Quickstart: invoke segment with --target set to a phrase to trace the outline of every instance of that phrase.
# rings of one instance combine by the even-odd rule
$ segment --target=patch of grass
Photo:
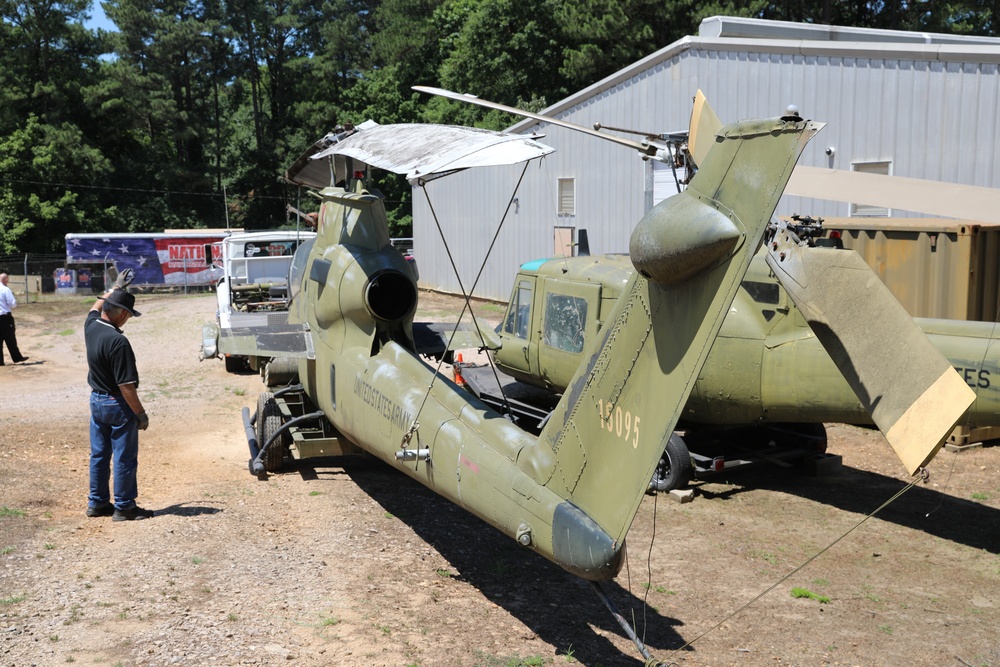
[[[55,634],[49,636],[50,641],[54,642],[58,642],[60,638],[59,639],[59,635]]]
[[[825,586],[829,585],[830,582],[828,580],[820,578],[821,579],[816,579],[811,582],[815,585],[820,586]]]
[[[15,551],[17,549],[13,546],[6,546],[1,548],[0,549],[0,555],[7,555]]]
[[[26,596],[23,595],[19,596],[14,596],[6,598],[0,598],[0,605],[6,606],[16,604],[22,602],[26,599]]]
[[[796,587],[791,590],[790,594],[794,598],[806,598],[818,601],[822,604],[830,603],[830,597],[814,593],[804,588]]]
[[[436,569],[437,575],[444,578],[449,578],[457,576],[448,570],[443,568]]]
[[[246,395],[247,391],[245,388],[236,388],[232,390],[234,394],[241,397]]]
[[[971,498],[975,500],[982,501],[989,500],[991,496],[987,493],[983,493],[978,492],[971,494]]]
[[[205,559],[201,557],[197,556],[193,556],[191,559],[191,563],[195,565],[197,565],[201,564],[205,562]]]
[[[66,336],[70,336],[75,334],[75,330],[71,329],[66,329],[59,331],[55,332],[56,335],[66,337]]]
[[[52,550],[57,549],[55,545],[50,543],[46,543],[43,547],[47,550]]]
[[[320,627],[328,627],[339,624],[341,621],[341,619],[334,617],[325,617],[320,620]]]
[[[313,490],[315,491],[310,491],[308,495],[312,497],[322,495],[322,492]]]
[[[891,626],[887,625],[881,625],[877,627],[880,631],[888,635],[892,635],[893,633],[893,629]]]
[[[395,518],[393,514],[389,511],[385,511],[383,514],[384,518],[390,519]]]
[[[775,554],[761,550],[753,549],[748,552],[748,556],[753,559],[760,559],[772,565],[777,565],[777,558]]]
[[[476,655],[477,659],[473,667],[541,667],[552,660],[537,655],[524,657],[514,656],[498,656],[490,654],[477,650]]]
[[[13,508],[6,506],[2,506],[0,509],[0,518],[9,517],[24,517],[26,514],[24,510]]]
[[[228,622],[229,621],[237,621],[238,617],[236,613],[232,612],[230,612],[227,617]]]

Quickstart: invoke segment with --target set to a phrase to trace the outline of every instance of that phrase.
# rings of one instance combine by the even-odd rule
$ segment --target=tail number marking
[[[606,403],[600,398],[597,405],[602,428],[608,432],[622,439],[626,444],[630,444],[634,449],[638,447],[640,416],[632,414],[630,410],[624,410],[619,406],[613,405],[610,401]]]

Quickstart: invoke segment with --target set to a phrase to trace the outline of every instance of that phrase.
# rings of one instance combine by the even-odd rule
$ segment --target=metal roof
[[[686,36],[594,84],[537,113],[556,117],[636,76],[688,51],[732,51],[792,55],[917,60],[932,62],[972,63],[1000,63],[1000,38],[964,38],[948,35],[826,26],[726,17],[711,17],[702,21],[698,37]],[[526,119],[508,128],[508,132],[524,132],[536,125],[537,121]]]

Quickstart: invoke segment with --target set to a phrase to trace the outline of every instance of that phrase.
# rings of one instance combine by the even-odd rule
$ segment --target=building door
[[[554,227],[554,234],[553,257],[570,257],[576,254],[574,247],[574,237],[575,227]]]

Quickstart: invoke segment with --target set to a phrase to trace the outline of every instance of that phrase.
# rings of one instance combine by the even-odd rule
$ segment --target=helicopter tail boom
[[[807,140],[821,128],[821,124],[775,120],[738,123],[722,129],[704,165],[686,191],[661,203],[645,216],[632,235],[632,259],[641,274],[634,274],[603,330],[594,343],[539,438],[537,452],[524,452],[517,462],[522,469],[545,468],[544,484],[592,519],[620,547],[653,472],[727,312],[796,161]]]

